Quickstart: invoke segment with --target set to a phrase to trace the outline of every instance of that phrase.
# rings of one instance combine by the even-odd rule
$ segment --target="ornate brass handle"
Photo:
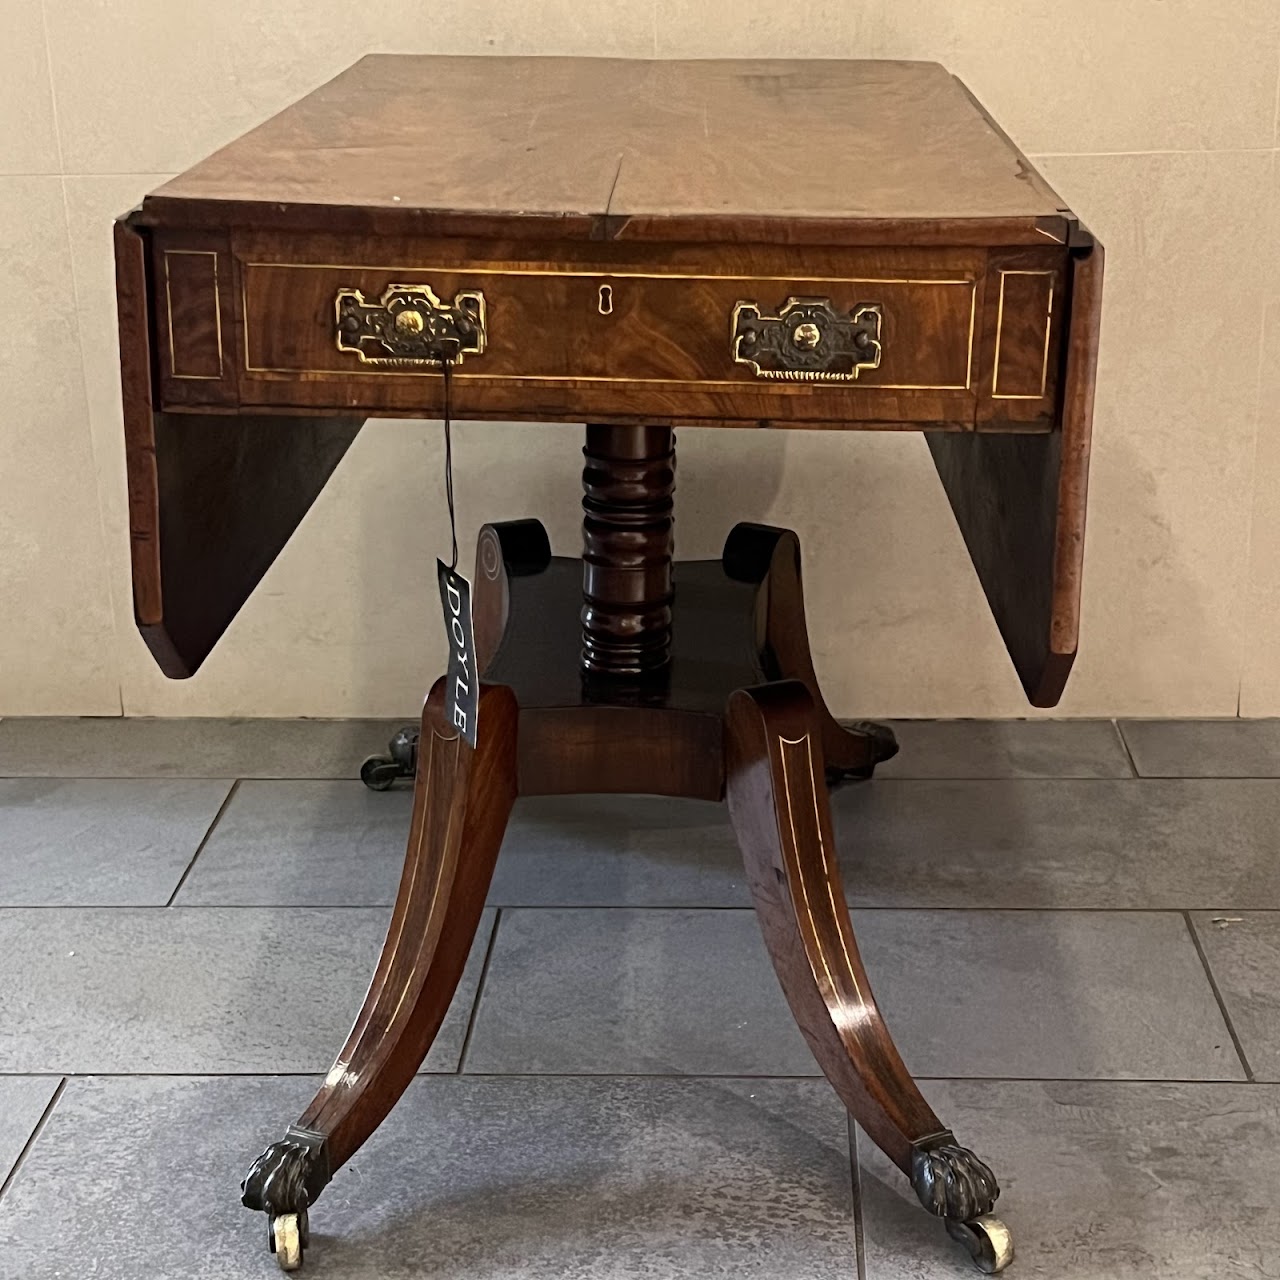
[[[830,382],[856,380],[862,370],[878,368],[882,357],[881,334],[882,311],[880,304],[861,304],[845,315],[835,310],[828,298],[790,297],[775,315],[767,315],[756,302],[740,301],[734,308],[731,331],[731,351],[735,362],[752,365],[758,378]]]
[[[340,289],[336,295],[337,350],[357,355],[361,363],[387,367],[439,366],[446,360],[458,365],[466,355],[481,355],[485,349],[486,333],[485,297],[479,291],[458,292],[451,303],[443,302],[428,285],[390,284],[376,303],[368,303],[359,289]]]

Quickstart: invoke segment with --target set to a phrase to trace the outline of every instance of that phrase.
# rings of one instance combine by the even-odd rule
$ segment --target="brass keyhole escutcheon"
[[[821,339],[821,330],[814,322],[805,322],[798,325],[794,330],[792,336],[793,345],[800,350],[812,350],[817,347]]]
[[[611,315],[613,312],[613,287],[607,284],[603,284],[599,286],[598,301],[598,310],[601,315]]]

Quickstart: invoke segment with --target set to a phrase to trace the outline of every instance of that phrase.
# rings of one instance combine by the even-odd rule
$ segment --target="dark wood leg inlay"
[[[674,466],[674,436],[670,426],[622,426],[588,425],[583,476],[584,538],[583,564],[582,661],[585,671],[595,675],[636,677],[662,669],[668,663],[671,648]]]

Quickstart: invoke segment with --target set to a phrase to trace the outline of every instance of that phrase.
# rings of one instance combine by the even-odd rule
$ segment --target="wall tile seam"
[[[89,372],[81,322],[82,283],[71,233],[71,217],[61,119],[56,91],[49,29],[47,0],[41,0],[40,8],[49,94],[58,158],[58,177],[62,208],[63,225],[75,312],[75,335],[81,386],[84,430],[87,434],[98,519],[102,575],[111,630],[111,664],[118,714],[124,716],[125,695],[120,625],[110,567],[111,551],[103,492],[103,465],[93,425]]]
[[[57,182],[62,223],[61,228],[62,247],[70,273],[73,305],[72,337],[75,342],[81,394],[80,410],[82,427],[88,434],[90,464],[94,474],[94,496],[97,507],[99,538],[98,562],[106,569],[108,548],[96,452],[90,423],[88,381],[81,330],[79,291],[77,286],[66,183],[63,173],[66,166],[57,96],[54,91],[54,85],[46,0],[40,0],[40,36],[43,48],[47,93],[56,154],[54,170],[14,174],[0,174],[0,178],[39,178]],[[118,653],[119,641],[109,574],[105,574],[106,605],[111,619],[111,648],[113,660]],[[109,686],[114,683],[116,705],[123,714],[123,688],[119,663],[115,659],[105,674]]]
[[[1273,144],[1250,147],[1183,148],[1156,148],[1125,150],[1061,151],[1035,150],[1027,153],[1029,159],[1076,159],[1176,156],[1225,155],[1246,155],[1269,154],[1278,148]]]
[[[170,175],[176,175],[176,171],[153,168],[127,172],[107,171],[100,172],[58,169],[11,172],[0,171],[0,181],[9,178],[48,178],[81,179],[99,179],[106,180],[126,178],[137,178],[160,177],[167,181]]]
[[[71,235],[70,203],[67,191],[67,179],[62,176],[59,180],[64,231],[74,310],[74,339],[77,349],[82,401],[83,427],[87,435],[99,529],[101,573],[111,625],[111,659],[120,714],[124,715],[124,690],[120,627],[111,570],[112,556],[103,494],[104,466],[93,425],[89,373],[82,328],[81,281]]]
[[[1273,120],[1273,145],[1280,147],[1280,42],[1278,42],[1277,57],[1275,101]]]
[[[1250,516],[1247,526],[1244,553],[1244,567],[1237,604],[1237,616],[1245,625],[1236,628],[1238,651],[1238,679],[1236,717],[1243,718],[1242,710],[1248,669],[1244,655],[1252,649],[1251,641],[1256,623],[1251,606],[1253,596],[1254,538],[1258,481],[1258,459],[1263,427],[1262,403],[1267,344],[1267,321],[1272,301],[1272,290],[1264,287],[1261,294],[1258,345],[1258,359],[1253,400],[1253,441],[1251,463],[1249,470],[1248,509]],[[1273,150],[1267,180],[1270,189],[1274,190],[1280,161],[1280,151]]]
[[[1035,151],[1026,153],[1031,160],[1123,158],[1132,157],[1219,155],[1243,155],[1272,154],[1280,149],[1280,145],[1259,147],[1184,149],[1151,149],[1116,151]],[[146,168],[104,171],[56,169],[13,172],[0,172],[0,183],[6,179],[37,178],[91,179],[158,178],[167,182],[176,171],[158,166]]]
[[[1240,625],[1233,629],[1236,637],[1237,694],[1235,716],[1240,719],[1246,674],[1246,653],[1250,650],[1255,621],[1252,615],[1254,535],[1256,512],[1258,455],[1262,428],[1261,403],[1266,340],[1267,301],[1265,296],[1259,300],[1258,333],[1258,356],[1252,408],[1252,438],[1245,505],[1250,517],[1246,523],[1242,553],[1243,566],[1237,590],[1235,613]]]
[[[41,37],[43,41],[47,86],[57,159],[57,168],[60,175],[65,168],[65,153],[61,135],[62,131],[57,97],[54,86],[53,63],[47,11],[47,0],[40,0]],[[68,223],[68,242],[69,240],[69,221]]]

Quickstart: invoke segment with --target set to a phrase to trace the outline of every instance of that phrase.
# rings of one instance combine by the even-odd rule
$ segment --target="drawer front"
[[[578,243],[548,247],[536,261],[476,242],[314,243],[262,237],[227,241],[231,254],[184,255],[182,243],[163,247],[167,278],[194,296],[167,299],[161,338],[162,393],[177,406],[221,395],[246,408],[326,408],[386,415],[435,415],[444,407],[439,337],[453,335],[451,407],[458,417],[548,420],[661,420],[812,425],[1043,429],[1051,425],[1059,360],[1062,261],[1051,250],[1002,254],[975,249],[859,250],[725,248],[708,260],[707,248]],[[216,352],[208,332],[192,317],[217,316],[221,337]]]
[[[736,309],[755,306],[765,319],[776,316],[790,298],[821,298],[843,317],[863,307],[877,307],[882,315],[878,366],[841,373],[860,387],[969,393],[971,387],[978,280],[964,279],[726,277],[487,269],[460,271],[338,268],[318,265],[249,263],[244,266],[245,373],[251,376],[377,377],[438,376],[438,368],[424,360],[419,369],[398,361],[375,339],[340,347],[335,300],[348,291],[374,307],[391,286],[427,287],[442,301],[467,293],[483,297],[485,341],[483,354],[463,353],[455,374],[461,380],[609,381],[733,389],[761,385],[762,373],[740,357],[730,336]]]

